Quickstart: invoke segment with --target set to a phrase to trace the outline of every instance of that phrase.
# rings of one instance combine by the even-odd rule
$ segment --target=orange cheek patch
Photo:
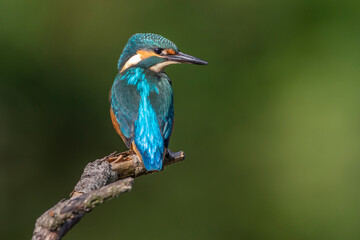
[[[145,59],[153,56],[158,56],[157,54],[151,51],[139,50],[138,52],[137,50],[137,55],[138,53],[141,57],[141,59]]]
[[[171,49],[166,49],[166,53],[169,55],[175,55],[175,51]]]

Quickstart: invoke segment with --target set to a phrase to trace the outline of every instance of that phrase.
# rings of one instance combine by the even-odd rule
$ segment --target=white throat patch
[[[179,64],[180,62],[171,61],[167,61],[165,62],[159,63],[154,65],[150,67],[150,71],[151,70],[155,72],[160,72],[167,66],[173,64]]]

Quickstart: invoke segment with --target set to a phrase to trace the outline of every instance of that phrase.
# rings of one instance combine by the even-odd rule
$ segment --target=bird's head
[[[151,70],[155,72],[160,72],[167,66],[172,64],[183,63],[206,65],[207,62],[186,54],[180,52],[176,45],[169,40],[159,35],[151,33],[138,33],[132,36],[131,36],[127,43],[119,60],[118,64],[118,68],[120,72],[122,72],[131,67],[142,67]]]

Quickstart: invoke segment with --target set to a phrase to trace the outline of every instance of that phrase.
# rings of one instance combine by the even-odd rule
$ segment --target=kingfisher
[[[158,171],[162,170],[164,157],[168,150],[168,146],[174,123],[173,92],[171,80],[164,71],[165,67],[172,64],[185,63],[202,65],[206,65],[207,62],[181,52],[174,43],[160,35],[151,33],[138,33],[131,36],[124,48],[117,65],[118,69],[118,73],[113,83],[110,94],[110,100],[111,104],[110,113],[113,125],[117,133],[122,139],[128,148],[132,150],[143,162],[147,171]]]

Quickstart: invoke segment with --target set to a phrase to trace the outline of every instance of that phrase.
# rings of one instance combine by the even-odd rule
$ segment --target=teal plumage
[[[159,35],[153,34],[135,34],[129,40],[123,51],[118,63],[119,72],[115,79],[111,91],[111,114],[114,127],[125,142],[126,146],[132,149],[142,160],[147,170],[161,170],[163,166],[163,159],[168,147],[174,121],[173,98],[173,92],[170,79],[163,71],[164,67],[171,64],[183,62],[198,64],[206,64],[206,62],[180,52],[174,43]]]
[[[134,35],[128,40],[128,41],[119,60],[118,65],[118,69],[120,70],[130,57],[137,53],[135,52],[140,49],[147,49],[147,48],[156,46],[160,48],[160,47],[164,49],[173,49],[177,51],[178,51],[178,49],[176,45],[169,40],[159,35],[151,33],[139,33]]]
[[[127,140],[126,143],[129,148],[132,139],[142,157],[146,168],[160,170],[162,167],[162,157],[164,153],[164,149],[168,147],[168,141],[170,137],[173,119],[173,95],[171,86],[168,77],[164,74],[155,74],[149,70],[141,68],[131,68],[122,75],[117,77],[113,85],[111,98],[112,100],[112,108],[117,120],[120,124],[121,131]]]

